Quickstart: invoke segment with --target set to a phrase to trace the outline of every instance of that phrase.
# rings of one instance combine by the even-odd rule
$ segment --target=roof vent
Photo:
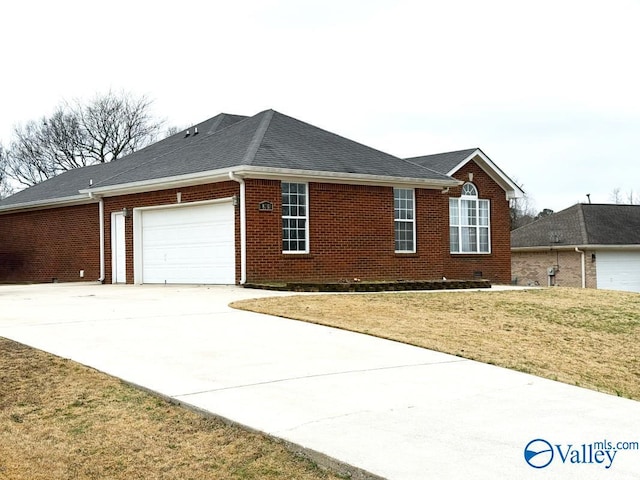
[[[93,181],[91,178],[89,181],[89,186],[91,187],[93,185]]]
[[[550,238],[550,243],[555,244],[562,243],[563,241],[562,235],[559,232],[555,231],[551,231],[549,236]]]
[[[194,135],[197,135],[198,133],[198,128],[196,127],[194,127]]]
[[[190,135],[190,130],[186,130],[185,138],[189,137]]]

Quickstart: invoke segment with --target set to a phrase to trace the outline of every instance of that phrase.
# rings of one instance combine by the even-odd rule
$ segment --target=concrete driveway
[[[640,452],[632,442],[640,442],[640,403],[394,342],[305,323],[230,309],[227,304],[236,299],[284,294],[227,287],[124,286],[55,284],[27,286],[0,286],[0,335],[84,364],[178,400],[283,439],[378,476],[393,479],[530,479],[640,479]],[[524,454],[527,444],[531,453],[528,464]]]

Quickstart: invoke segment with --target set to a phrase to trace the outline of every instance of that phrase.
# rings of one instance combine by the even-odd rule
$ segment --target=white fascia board
[[[464,182],[453,179],[422,179],[416,178],[353,174],[267,167],[259,167],[242,165],[240,166],[179,176],[161,178],[123,184],[92,188],[80,190],[81,194],[90,194],[102,196],[112,196],[160,190],[229,180],[230,171],[243,178],[276,179],[298,179],[308,181],[349,184],[388,186],[396,186],[400,185],[421,188],[441,189],[460,185]]]
[[[199,172],[191,174],[139,181],[80,190],[80,193],[92,194],[102,196],[114,196],[153,191],[210,183],[214,183],[230,179],[228,175],[230,168],[211,171]]]
[[[12,212],[30,210],[38,210],[85,204],[96,203],[100,200],[93,198],[86,194],[82,194],[80,195],[68,196],[54,199],[34,201],[0,206],[0,214],[8,213]]]
[[[477,149],[447,173],[447,175],[452,176],[464,166],[477,157],[481,160],[476,162],[485,172],[505,190],[507,199],[524,198],[524,191],[512,180],[492,161],[479,149]]]
[[[276,180],[287,179],[327,183],[385,186],[410,186],[418,188],[437,189],[459,186],[462,182],[453,178],[449,179],[426,179],[410,177],[399,177],[349,173],[304,170],[267,167],[239,167],[233,171],[245,178],[249,178],[272,179]]]
[[[559,251],[573,251],[577,248],[580,250],[599,251],[603,250],[614,251],[640,251],[640,244],[631,244],[627,245],[582,245],[544,246],[520,247],[511,247],[511,251],[515,253],[520,252],[526,253],[527,252],[536,252]]]

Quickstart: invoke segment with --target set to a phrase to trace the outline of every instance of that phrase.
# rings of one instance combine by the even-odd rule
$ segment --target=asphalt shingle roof
[[[138,169],[149,172],[150,179],[156,166],[148,165],[156,159],[178,151],[206,136],[203,132],[214,133],[247,117],[236,115],[220,114],[194,126],[198,128],[198,135],[193,135],[194,127],[190,127],[190,136],[186,136],[186,129],[152,144],[127,156],[109,163],[93,165],[68,171],[28,188],[0,201],[0,206],[5,206],[77,196],[81,196],[79,190],[106,184],[120,177],[126,177],[126,173]]]
[[[185,130],[113,162],[71,170],[0,201],[0,207],[32,202],[42,202],[80,195],[78,190],[115,186],[150,180],[167,178],[240,166],[268,167],[295,170],[407,178],[425,180],[453,181],[439,165],[455,153],[436,155],[407,160],[382,152],[272,110],[267,110],[251,117],[221,114],[197,125],[197,135],[191,126],[187,137]],[[435,158],[441,158],[436,169],[427,163]],[[473,150],[464,150],[470,154]]]
[[[476,148],[471,148],[473,149],[468,149],[450,152],[422,156],[409,158],[407,160],[440,173],[445,174],[451,171],[463,161],[476,151],[480,149]]]
[[[577,204],[573,206],[515,230],[511,234],[511,246],[515,248],[520,247],[553,247],[589,245],[640,245],[640,205],[594,204]]]

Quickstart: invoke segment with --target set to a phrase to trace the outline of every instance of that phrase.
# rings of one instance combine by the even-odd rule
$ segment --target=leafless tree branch
[[[162,128],[163,122],[155,120],[150,113],[151,101],[145,96],[137,97],[125,92],[115,93],[111,91],[105,94],[95,96],[90,102],[85,104],[78,100],[72,103],[63,102],[50,117],[37,122],[32,121],[23,126],[15,127],[13,140],[7,155],[7,163],[6,174],[24,186],[33,185],[65,171],[89,165],[114,161],[139,149],[154,141]]]

